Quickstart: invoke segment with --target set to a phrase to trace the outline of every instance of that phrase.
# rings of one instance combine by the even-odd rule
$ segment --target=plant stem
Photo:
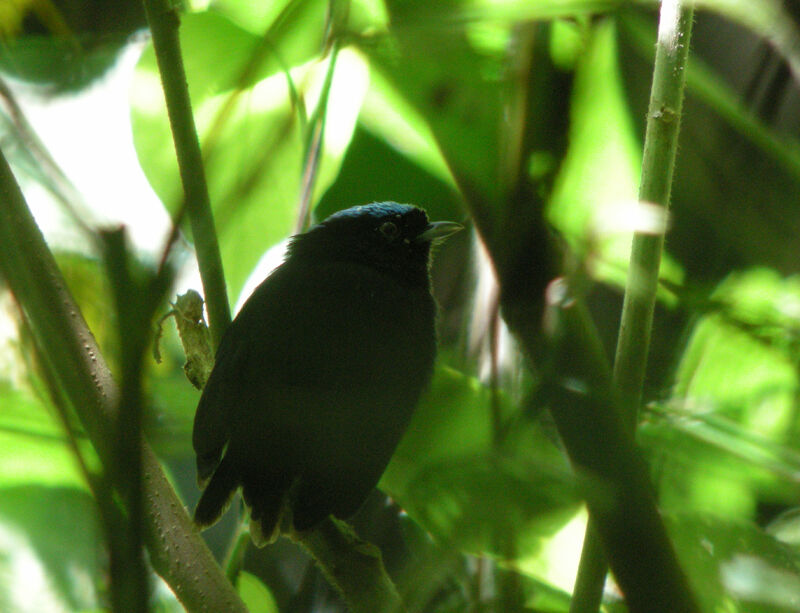
[[[677,558],[656,505],[647,465],[637,448],[623,418],[607,361],[586,305],[563,280],[555,280],[548,289],[545,333],[548,344],[543,370],[544,390],[549,400],[552,414],[576,472],[582,479],[586,504],[603,548],[631,613],[698,613],[698,608]],[[523,320],[524,313],[511,313],[507,319],[530,354],[537,348],[532,339],[534,329]]]
[[[114,448],[120,393],[92,336],[25,202],[20,189],[5,158],[0,150],[0,272],[22,309],[39,346],[47,348],[45,361],[77,414],[115,487],[125,497],[117,476]],[[183,505],[168,482],[152,449],[143,441],[142,448],[142,478],[144,537],[152,566],[167,582],[188,611],[226,611],[245,613],[246,607],[225,577],[185,511]]]
[[[668,209],[676,153],[685,81],[685,73],[693,16],[693,6],[679,0],[665,0],[662,5],[651,97],[649,106],[639,196],[640,201]],[[626,408],[626,417],[633,428],[638,417],[650,340],[661,256],[664,242],[664,232],[649,232],[638,232],[634,234],[622,313],[614,370],[614,379]]]
[[[406,610],[394,585],[385,570],[380,551],[376,546],[360,539],[349,525],[344,522],[329,517],[311,530],[288,535],[305,548],[314,559],[331,585],[335,587],[347,603],[349,610],[353,613],[400,613]]]
[[[152,35],[154,48],[160,73],[184,191],[185,204],[190,220],[209,317],[209,325],[213,347],[217,347],[224,331],[231,321],[231,317],[219,248],[205,175],[202,155],[193,116],[179,40],[179,18],[178,11],[169,0],[144,0],[147,17]]]
[[[653,78],[646,131],[639,196],[640,201],[668,209],[675,161],[693,16],[693,5],[679,0],[663,0],[661,8]],[[636,429],[649,349],[664,232],[635,232],[633,239],[614,366],[613,377],[626,425],[632,431]],[[597,528],[591,517],[587,527],[581,561],[570,613],[592,613],[598,610],[608,568],[599,545]]]
[[[149,611],[149,574],[144,558],[142,466],[142,411],[144,396],[142,388],[143,358],[149,340],[152,316],[163,295],[162,291],[146,292],[132,273],[124,227],[102,232],[106,270],[114,298],[120,353],[119,386],[120,391],[115,438],[116,469],[120,478],[115,483],[123,490],[128,515],[122,526],[123,557],[111,558],[111,581],[124,587],[117,590],[120,600],[113,605],[125,611],[144,613]]]
[[[584,539],[578,570],[570,604],[570,613],[594,613],[598,611],[601,605],[608,567],[596,522],[590,518],[587,524]]]

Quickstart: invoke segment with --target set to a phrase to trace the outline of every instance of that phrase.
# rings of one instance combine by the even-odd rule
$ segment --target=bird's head
[[[335,213],[303,234],[293,237],[288,253],[289,258],[316,258],[322,261],[347,261],[370,266],[411,284],[427,284],[429,256],[432,241],[443,238],[461,229],[462,225],[452,222],[429,222],[426,212],[414,206],[389,202],[382,202],[349,208]]]

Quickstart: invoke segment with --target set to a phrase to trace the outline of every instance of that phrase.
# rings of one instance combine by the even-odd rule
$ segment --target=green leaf
[[[265,35],[276,47],[276,52],[287,61],[293,64],[302,56],[307,59],[317,53],[322,46],[325,25],[327,0],[279,0],[272,2],[254,2],[238,0],[217,0],[214,4],[214,9],[229,18],[239,26],[258,36]]]
[[[663,410],[668,419],[640,425],[637,436],[644,449],[650,453],[658,481],[660,507],[668,511],[691,510],[738,518],[751,518],[755,515],[757,502],[763,498],[789,504],[797,498],[795,476],[800,467],[797,456],[770,438],[756,437],[732,420],[710,414],[679,413],[673,406]]]
[[[0,479],[0,487],[7,487],[35,484],[43,486],[60,486],[85,489],[86,485],[64,436],[63,428],[52,416],[44,405],[29,393],[12,388],[4,382],[0,387]]]
[[[498,185],[496,170],[501,151],[496,120],[502,113],[503,90],[501,86],[502,56],[499,52],[485,53],[478,49],[466,33],[462,22],[449,20],[457,13],[458,3],[433,4],[414,2],[389,2],[394,38],[376,41],[364,46],[381,83],[390,84],[428,123],[450,168],[459,180],[466,180],[491,202],[496,201],[502,186]],[[383,93],[391,95],[390,91],[382,84]],[[407,118],[416,124],[415,114]],[[450,27],[439,27],[445,21]],[[426,132],[418,131],[424,138]]]
[[[403,490],[422,466],[488,452],[491,448],[490,394],[477,380],[469,378],[451,369],[440,367],[436,370],[428,392],[424,395],[415,411],[412,421],[380,483],[392,492]]]
[[[411,516],[438,539],[470,552],[492,552],[509,559],[529,554],[540,546],[542,538],[551,535],[577,511],[578,497],[564,459],[535,423],[516,421],[513,431],[498,450],[493,449],[490,413],[491,392],[474,380],[448,369],[441,368],[436,371],[430,391],[417,408],[409,428],[381,481],[381,487],[391,494]],[[513,412],[506,400],[502,400],[502,413],[508,417]]]
[[[241,571],[237,576],[237,580],[236,584],[237,590],[245,603],[250,613],[280,613],[277,604],[270,590],[255,576],[245,571]]]
[[[305,137],[297,108],[293,108],[289,80],[305,103],[317,103],[327,68],[327,61],[302,64],[287,70],[268,51],[282,42],[274,39],[265,48],[260,39],[219,15],[210,12],[185,16],[182,23],[181,40],[196,121],[203,148],[207,178],[231,298],[234,302],[245,281],[263,253],[290,233],[296,221],[296,207],[300,193]],[[132,87],[132,115],[134,142],[144,173],[167,208],[174,213],[180,206],[182,198],[176,161],[153,50],[151,46],[142,54]],[[325,136],[315,194],[317,200],[335,178],[352,133],[368,81],[367,67],[355,53],[345,49],[339,53],[328,100]],[[320,35],[312,21],[304,21],[304,31],[309,38]],[[307,54],[297,53],[289,59],[299,61]]]
[[[600,21],[589,33],[584,50],[578,59],[570,108],[569,148],[560,168],[548,206],[548,216],[551,222],[579,251],[591,250],[593,272],[599,278],[624,286],[633,230],[653,230],[647,216],[648,210],[638,204],[638,190],[641,165],[641,146],[626,98],[617,49],[617,30],[614,20]],[[661,275],[674,281],[680,278],[679,266],[664,253]]]
[[[49,92],[65,94],[78,92],[87,88],[112,68],[133,32],[141,27],[141,23],[128,23],[124,32],[84,33],[67,37],[55,35],[24,34],[10,40],[4,38],[2,51],[0,55],[0,68],[17,78],[47,88]],[[98,13],[90,10],[93,17]]]
[[[786,613],[800,609],[800,555],[793,549],[769,535],[753,524],[731,521],[705,515],[682,514],[665,517],[681,563],[705,611],[740,611],[750,613]]]
[[[780,541],[794,547],[796,551],[800,545],[800,507],[794,507],[782,513],[769,524],[766,529],[768,533]]]
[[[796,498],[795,476],[800,468],[800,458],[796,451],[796,400],[799,387],[796,363],[800,302],[800,279],[784,279],[767,268],[731,274],[711,296],[710,312],[695,323],[677,370],[673,397],[659,412],[665,421],[644,424],[640,430],[642,443],[657,455],[660,474],[661,501],[666,507],[712,511],[716,514],[752,518],[761,497],[789,502]]]
[[[569,520],[577,509],[579,500],[566,475],[532,464],[525,466],[520,462],[511,460],[498,460],[487,454],[460,458],[454,461],[428,465],[417,473],[398,500],[410,515],[440,540],[472,553],[493,552],[509,560],[538,550],[540,539],[550,536]]]
[[[4,611],[74,611],[94,608],[100,605],[97,579],[102,571],[99,551],[101,541],[92,498],[84,492],[71,488],[23,485],[0,488],[0,574],[5,578],[0,584],[0,608]]]
[[[800,330],[800,278],[782,279],[777,272],[767,269],[753,269],[745,272],[732,274],[717,289],[711,298],[719,304],[719,312],[704,317],[695,326],[677,372],[675,395],[682,398],[689,408],[698,411],[711,410],[741,416],[741,421],[751,425],[755,431],[773,435],[782,433],[792,417],[798,384],[792,340]]]
[[[61,252],[55,254],[57,263],[74,298],[81,310],[82,314],[99,345],[105,359],[115,373],[119,350],[118,337],[113,316],[114,308],[108,281],[105,276],[105,270],[101,262],[96,259],[74,252]]]
[[[458,194],[451,184],[432,174],[424,167],[418,164],[395,142],[359,124],[356,130],[336,182],[326,191],[315,211],[316,219],[322,219],[334,212],[347,206],[372,202],[376,200],[389,200],[417,205],[425,209],[432,220],[459,220],[462,216]]]
[[[360,118],[361,125],[373,134],[389,144],[409,160],[413,162],[438,179],[453,185],[454,181],[445,161],[438,147],[433,133],[423,118],[382,72],[373,68],[371,76],[371,80]]]

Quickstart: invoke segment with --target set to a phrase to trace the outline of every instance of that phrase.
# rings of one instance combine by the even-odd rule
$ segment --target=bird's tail
[[[240,484],[230,458],[226,453],[203,492],[194,512],[194,522],[201,527],[208,527],[217,522],[227,509],[236,490]]]
[[[279,478],[270,479],[262,475],[260,481],[250,482],[244,480],[242,494],[250,515],[250,534],[255,545],[261,547],[274,542],[279,536],[284,517],[288,510],[287,491],[285,479]]]

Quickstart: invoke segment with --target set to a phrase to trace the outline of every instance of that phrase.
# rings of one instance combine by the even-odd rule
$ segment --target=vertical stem
[[[646,131],[639,195],[640,201],[668,210],[676,154],[685,82],[685,76],[693,17],[693,5],[682,0],[662,0],[657,44]],[[649,233],[637,232],[633,238],[613,373],[614,383],[618,391],[624,419],[631,430],[635,430],[647,363],[664,233],[658,231]],[[604,559],[594,521],[590,518],[587,530],[570,613],[596,612],[599,608],[608,567]]]
[[[124,537],[120,541],[124,544],[123,555],[111,558],[111,580],[121,585],[117,590],[121,601],[113,603],[116,610],[138,613],[148,613],[149,578],[143,552],[144,541],[142,469],[142,413],[143,397],[141,385],[143,360],[151,319],[160,295],[151,298],[152,305],[145,306],[139,287],[131,273],[124,229],[120,228],[105,232],[105,261],[115,303],[120,352],[120,392],[114,445],[116,470],[119,476],[117,480],[124,493],[128,514],[123,526]]]
[[[145,7],[163,87],[184,191],[185,205],[189,215],[209,317],[209,326],[213,347],[217,347],[222,334],[230,322],[231,317],[218,242],[209,197],[201,151],[193,116],[179,41],[179,15],[169,0],[144,0]]]
[[[287,535],[301,545],[313,558],[328,581],[339,593],[346,602],[351,613],[403,613],[406,609],[395,587],[385,569],[380,552],[377,547],[360,539],[348,524],[330,516],[321,523],[312,529]]]
[[[600,609],[608,567],[596,521],[590,517],[586,527],[583,545],[576,580],[571,599],[569,613],[596,613]]]
[[[679,0],[665,0],[662,4],[652,88],[648,114],[639,197],[640,201],[668,209],[675,161],[685,80],[685,72],[694,8]],[[635,427],[642,395],[664,237],[664,232],[646,233],[638,232],[634,234],[614,367],[614,379],[622,400],[630,426]]]
[[[553,282],[547,292],[548,302],[544,328],[550,344],[546,349],[549,356],[542,378],[553,417],[576,472],[590,479],[582,489],[600,543],[631,613],[698,613],[699,609],[678,560],[656,503],[649,468],[636,446],[619,409],[610,371],[586,306],[561,279]],[[530,355],[535,347],[526,328],[521,328],[523,345]],[[589,611],[583,605],[579,601],[572,610]],[[586,593],[577,587],[575,593]]]

